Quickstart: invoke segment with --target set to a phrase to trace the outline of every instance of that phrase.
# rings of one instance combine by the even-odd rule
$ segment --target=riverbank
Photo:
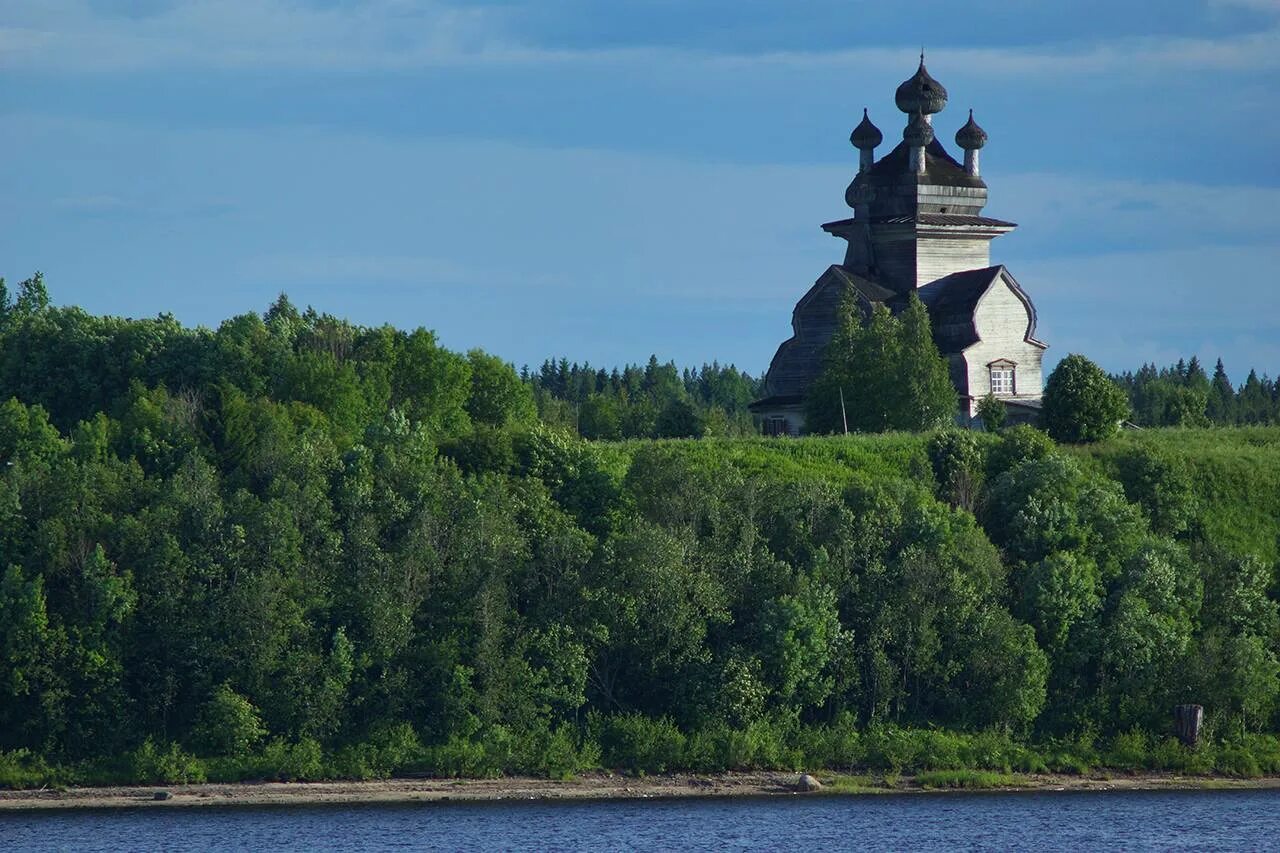
[[[1237,790],[1280,789],[1280,776],[1246,779],[1158,774],[1123,775],[991,774],[976,778],[929,775],[893,777],[845,776],[820,773],[823,790],[800,794],[797,790],[798,774],[764,772],[703,775],[675,774],[637,778],[611,774],[589,774],[567,781],[530,778],[508,778],[477,780],[437,779],[402,779],[362,782],[204,784],[181,786],[73,788],[62,790],[0,791],[0,810],[156,807],[274,806],[547,800],[591,800],[700,797],[862,795],[916,793],[963,790],[1008,791],[1152,791],[1220,789]]]

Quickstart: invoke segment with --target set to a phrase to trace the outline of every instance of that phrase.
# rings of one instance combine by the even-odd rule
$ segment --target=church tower
[[[859,274],[874,278],[896,292],[903,294],[954,271],[990,266],[990,240],[1014,229],[1015,224],[981,216],[987,201],[987,187],[978,170],[978,152],[988,137],[969,115],[969,122],[957,135],[957,142],[966,152],[964,165],[952,158],[936,138],[932,118],[947,106],[947,90],[929,75],[922,56],[918,71],[896,89],[895,104],[908,116],[901,142],[877,163],[873,154],[882,136],[866,116],[850,138],[860,152],[860,169],[844,196],[855,217],[822,225],[826,231],[849,242],[843,266]]]
[[[901,142],[877,161],[875,152],[884,139],[866,111],[849,139],[859,153],[859,169],[844,195],[854,217],[824,224],[822,229],[848,243],[843,262],[828,269],[798,303],[793,314],[794,336],[779,347],[766,378],[767,397],[751,405],[769,433],[797,434],[803,430],[804,398],[822,368],[823,352],[834,331],[841,301],[850,292],[867,315],[876,303],[896,312],[904,307],[909,293],[916,292],[929,309],[936,344],[949,363],[959,399],[958,420],[970,423],[978,398],[992,392],[1005,401],[1013,420],[1035,420],[1041,391],[1041,354],[1046,345],[1035,339],[1035,310],[1030,299],[1004,267],[990,265],[990,241],[1013,230],[1016,224],[983,216],[989,190],[980,173],[979,153],[989,139],[969,111],[968,120],[954,135],[964,161],[955,160],[937,139],[933,120],[948,104],[948,90],[928,73],[922,53],[917,72],[896,89],[895,104],[907,116]],[[1000,353],[986,364],[976,361]]]

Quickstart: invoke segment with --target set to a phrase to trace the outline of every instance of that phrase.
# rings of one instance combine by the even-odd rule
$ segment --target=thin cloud
[[[105,15],[86,0],[46,0],[27,9],[9,13],[6,26],[0,26],[0,66],[60,72],[122,71],[173,68],[336,70],[408,70],[438,67],[569,64],[642,66],[773,67],[852,69],[904,64],[915,48],[863,48],[829,51],[774,51],[739,53],[652,47],[624,47],[594,50],[550,49],[520,37],[498,7],[471,8],[430,0],[374,0],[359,4],[310,5],[282,0],[176,0],[147,15]],[[1280,28],[1225,38],[1148,38],[1044,48],[938,49],[930,54],[942,64],[960,65],[980,75],[1025,75],[1157,73],[1173,70],[1204,71],[1274,70],[1280,68]],[[1228,0],[1234,4],[1269,10],[1280,8],[1280,0]]]

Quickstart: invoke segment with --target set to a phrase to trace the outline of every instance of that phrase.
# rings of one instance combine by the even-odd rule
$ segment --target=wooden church
[[[988,189],[980,174],[979,153],[988,138],[971,115],[954,137],[964,162],[954,159],[937,139],[932,118],[947,106],[947,90],[928,74],[922,54],[918,71],[896,89],[896,105],[908,118],[899,144],[877,161],[875,151],[884,137],[865,112],[849,139],[860,154],[859,171],[844,195],[855,216],[821,226],[825,231],[848,242],[843,264],[830,266],[798,302],[792,315],[793,336],[780,345],[766,376],[765,397],[750,405],[768,435],[796,435],[804,432],[805,398],[822,369],[824,351],[835,330],[842,298],[850,293],[867,317],[877,303],[899,312],[913,290],[928,309],[936,345],[948,362],[958,397],[957,420],[963,425],[973,424],[977,402],[990,392],[1007,405],[1010,423],[1037,419],[1042,391],[1042,354],[1047,345],[1036,338],[1036,310],[1029,296],[1004,266],[990,264],[990,241],[1013,230],[1016,224],[982,215]]]

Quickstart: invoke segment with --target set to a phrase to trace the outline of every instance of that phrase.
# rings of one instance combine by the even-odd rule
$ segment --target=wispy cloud
[[[86,0],[41,0],[7,14],[7,23],[0,27],[0,64],[57,71],[132,70],[167,67],[346,69],[402,67],[456,62],[485,55],[497,48],[492,12],[426,0],[371,0],[363,3],[314,5],[286,0],[177,0],[161,5],[148,14],[108,15]]]
[[[89,0],[41,0],[7,12],[0,29],[0,66],[70,72],[186,68],[336,70],[404,70],[437,67],[568,64],[645,66],[651,64],[723,67],[854,69],[908,63],[915,47],[863,47],[846,50],[733,52],[649,46],[572,49],[549,48],[521,35],[499,5],[476,7],[431,0],[371,0],[361,3],[310,4],[296,0],[170,0],[146,14],[107,14]],[[931,54],[941,64],[963,67],[978,75],[1157,73],[1173,70],[1252,71],[1280,69],[1280,28],[1252,33],[1218,38],[1159,37],[1031,47],[939,49]],[[1267,10],[1280,9],[1280,0],[1213,0]]]

